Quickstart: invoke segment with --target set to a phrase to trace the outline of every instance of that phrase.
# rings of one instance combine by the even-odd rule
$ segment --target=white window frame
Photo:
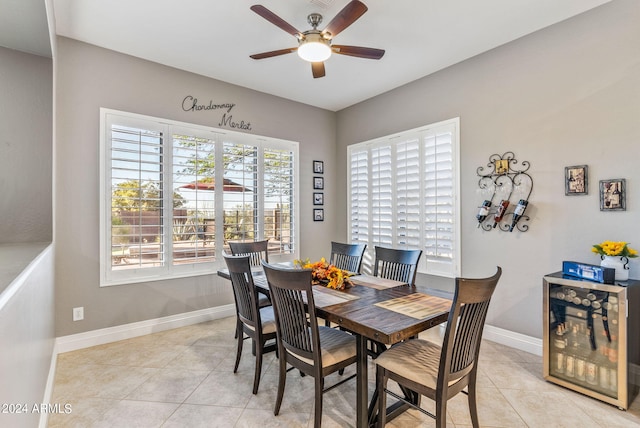
[[[100,108],[100,286],[107,286],[137,283],[212,274],[225,265],[222,257],[224,236],[222,221],[216,222],[215,245],[215,261],[178,264],[173,264],[171,252],[167,250],[171,245],[165,245],[164,256],[167,261],[164,266],[117,270],[112,269],[111,255],[111,213],[112,209],[111,176],[111,122],[119,125],[161,131],[168,142],[163,153],[163,179],[167,188],[172,188],[172,135],[189,131],[186,135],[203,136],[214,136],[216,157],[215,179],[219,183],[223,182],[224,167],[218,167],[218,159],[223,162],[222,150],[224,141],[257,146],[261,154],[264,149],[283,149],[291,151],[294,159],[293,166],[292,226],[291,235],[292,245],[285,257],[296,256],[299,246],[299,142],[290,141],[203,126],[104,108]],[[215,204],[215,218],[223,218],[223,187],[215,188],[215,200],[220,202]],[[166,192],[163,214],[163,218],[171,220],[173,216],[172,207],[173,192]],[[264,178],[261,164],[258,171],[259,212],[264,209],[264,193],[261,188]],[[264,228],[259,216],[258,232],[262,235]],[[170,240],[169,226],[165,234],[165,241]],[[277,253],[273,259],[280,259]],[[255,239],[262,239],[261,235]]]
[[[418,272],[426,274],[453,278],[461,275],[460,200],[459,154],[460,142],[460,118],[455,118],[367,141],[351,145],[347,149],[347,177],[349,193],[347,197],[348,223],[348,242],[367,243],[367,249],[366,260],[372,261],[374,257],[374,245],[397,248],[422,249],[423,253],[418,268]],[[412,235],[413,238],[419,237],[420,245],[412,245],[400,243],[398,237],[403,234],[399,231],[398,212],[392,208],[396,206],[398,174],[396,170],[398,160],[395,156],[398,143],[404,144],[408,139],[418,138],[421,143],[424,138],[443,132],[451,132],[451,152],[452,160],[451,164],[452,210],[452,256],[450,261],[444,261],[440,258],[426,254],[425,249],[426,238],[422,228]],[[371,155],[372,151],[391,146],[392,151],[390,169],[392,195],[390,199],[391,213],[391,243],[386,242],[382,243],[377,241],[373,235],[374,227],[374,221],[370,214],[374,208],[374,197],[372,187],[372,170]],[[367,221],[354,225],[356,219],[352,219],[352,203],[354,187],[351,170],[352,156],[359,155],[361,160],[363,151],[367,153],[367,178],[366,203],[363,199],[361,188],[358,201],[365,205],[365,211],[368,216]],[[425,171],[423,160],[424,156],[424,145],[420,144],[419,182],[420,190],[420,223],[424,224],[426,210],[423,206],[426,201],[424,177]],[[362,226],[366,222],[367,233],[364,238],[357,239],[358,231],[354,236],[354,227]]]

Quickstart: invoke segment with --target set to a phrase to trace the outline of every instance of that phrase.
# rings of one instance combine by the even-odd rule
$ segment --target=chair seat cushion
[[[392,347],[384,352],[375,360],[376,364],[381,366],[390,371],[432,389],[436,388],[439,365],[442,348],[438,345],[428,341],[420,339],[412,339]]]
[[[260,314],[262,325],[262,334],[276,333],[276,328],[275,317],[272,306],[260,308]],[[245,324],[247,328],[253,330],[253,327],[251,325]]]
[[[262,325],[262,330],[263,334],[273,333],[276,332],[276,326],[275,317],[272,306],[260,308],[260,313]]]
[[[320,344],[322,360],[322,366],[325,367],[347,360],[356,356],[356,340],[354,336],[344,331],[324,326],[318,326],[320,340]],[[295,357],[309,364],[313,364],[313,360],[294,354]]]
[[[322,363],[324,367],[337,363],[356,356],[357,349],[356,344],[356,337],[344,331],[324,326],[319,326],[320,345],[322,354]]]

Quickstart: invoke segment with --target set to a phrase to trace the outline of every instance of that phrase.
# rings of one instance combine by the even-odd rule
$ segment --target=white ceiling
[[[296,38],[249,10],[251,5],[260,3],[302,32],[310,28],[306,21],[308,13],[319,12],[325,17],[321,29],[347,4],[347,0],[143,0],[47,0],[53,3],[57,34],[152,61],[329,110],[336,111],[397,87],[602,4],[609,0],[363,0],[369,9],[361,18],[335,37],[334,43],[386,49],[386,55],[380,60],[370,60],[334,54],[325,64],[327,77],[313,79],[310,64],[303,61],[295,53],[262,60],[249,59],[250,54],[297,46]],[[0,0],[0,4],[42,3],[46,0]]]

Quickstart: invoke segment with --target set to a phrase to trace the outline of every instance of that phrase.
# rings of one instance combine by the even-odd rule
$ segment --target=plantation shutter
[[[351,243],[366,243],[368,247],[366,262],[373,259],[375,245],[403,249],[421,249],[423,253],[418,268],[419,272],[450,277],[459,276],[459,254],[457,182],[457,172],[458,118],[448,121],[368,142],[353,145],[348,148],[348,171],[350,194],[349,205],[349,235]]]
[[[172,176],[173,192],[171,196],[172,206],[170,207],[172,223],[171,241],[172,249],[170,253],[173,265],[182,265],[186,263],[214,262],[215,232],[215,193],[214,166],[215,140],[211,137],[195,134],[194,130],[185,129],[173,134]]]
[[[269,254],[277,257],[295,252],[297,201],[295,192],[298,163],[298,143],[222,130],[101,108],[101,172],[100,233],[101,249],[100,286],[134,283],[181,277],[209,274],[224,262],[220,256],[227,250],[229,241],[269,240]]]
[[[423,253],[424,262],[428,264],[433,274],[446,274],[454,271],[454,219],[454,191],[452,129],[445,129],[425,133],[422,140],[424,149],[424,181],[423,186],[425,194],[424,201],[424,217],[423,230],[425,235]]]
[[[393,243],[393,194],[394,184],[392,178],[392,151],[390,145],[371,149],[371,184],[370,188],[371,208],[371,227],[372,239],[377,245],[386,246],[391,246]]]
[[[397,157],[396,182],[395,186],[396,194],[396,212],[397,218],[396,241],[399,248],[419,248],[421,243],[421,230],[420,225],[421,221],[420,156],[420,148],[419,139],[417,135],[406,141],[400,142],[396,145]]]
[[[264,181],[258,188],[264,190],[264,210],[263,222],[264,239],[269,239],[272,244],[278,243],[279,247],[278,253],[285,254],[294,252],[295,232],[294,176],[295,178],[294,153],[289,149],[265,148],[263,154],[263,160],[260,164],[264,166],[264,172],[258,177],[264,177]]]
[[[259,215],[258,198],[258,148],[254,145],[244,144],[225,140],[223,149],[224,167],[222,178],[224,186],[222,195],[224,215],[223,219],[224,241],[252,241],[262,239],[262,219]]]
[[[107,178],[109,185],[110,203],[108,243],[109,254],[107,258],[112,268],[120,268],[126,256],[139,255],[137,262],[128,264],[127,269],[150,269],[165,265],[164,249],[165,241],[161,238],[165,233],[165,224],[163,213],[163,192],[165,187],[162,167],[164,152],[164,134],[162,128],[148,124],[131,124],[123,120],[118,123],[108,123],[109,141],[108,156],[109,174]]]

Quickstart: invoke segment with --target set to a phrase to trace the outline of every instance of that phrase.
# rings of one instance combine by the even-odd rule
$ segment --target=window
[[[374,246],[424,250],[417,271],[429,274],[452,277],[460,276],[460,259],[458,179],[459,118],[446,121],[374,140],[353,145],[348,148],[348,173],[350,194],[349,205],[349,237],[351,242],[368,244],[367,259],[373,260]]]
[[[101,285],[112,285],[205,274],[209,274],[223,264],[221,256],[223,250],[228,251],[228,241],[247,241],[268,239],[270,255],[293,254],[295,250],[297,217],[296,199],[297,143],[182,123],[110,110],[101,109],[102,196],[101,201]]]

